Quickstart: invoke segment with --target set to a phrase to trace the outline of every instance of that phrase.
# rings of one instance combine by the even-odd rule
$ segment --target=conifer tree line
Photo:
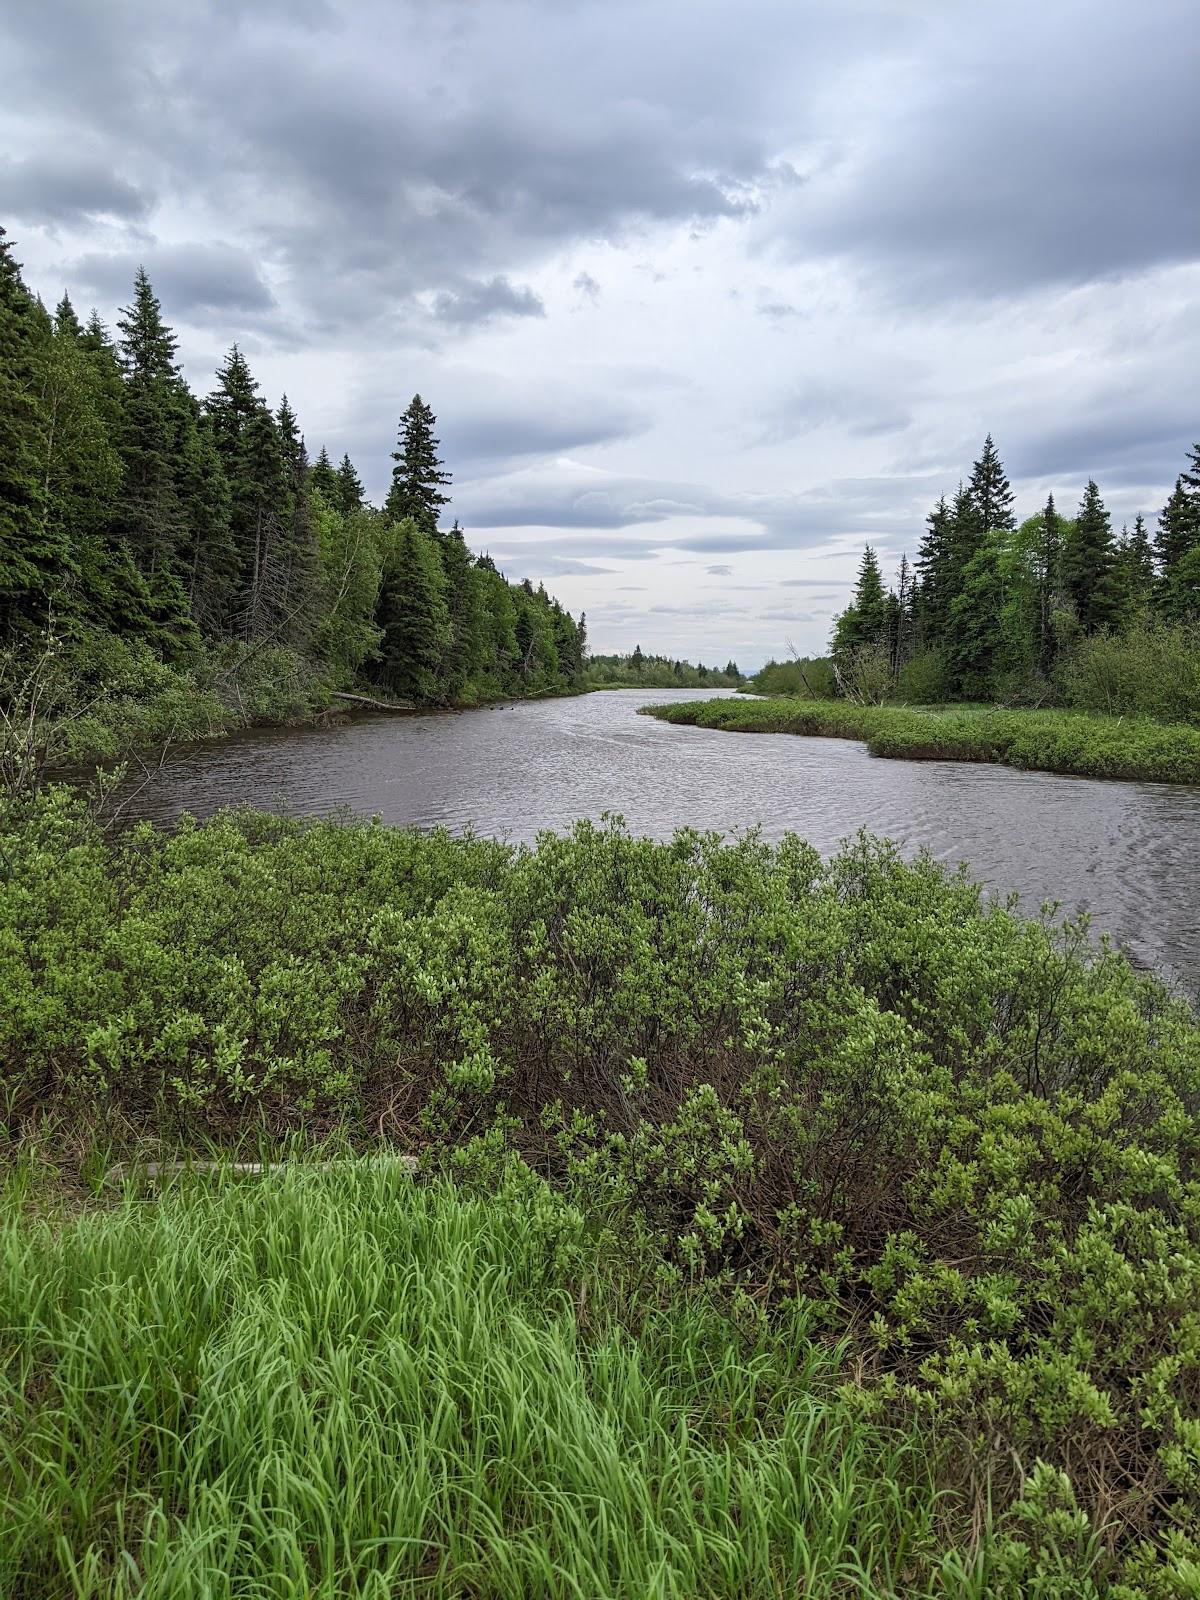
[[[333,687],[366,681],[399,697],[437,704],[570,689],[582,683],[585,629],[539,586],[509,583],[488,557],[473,556],[457,523],[441,527],[450,484],[429,406],[417,395],[401,417],[391,485],[381,510],[368,505],[356,467],[345,454],[336,465],[323,447],[312,461],[287,395],[272,408],[235,343],[203,399],[191,393],[176,359],[177,342],[143,269],[111,335],[94,311],[82,322],[65,293],[52,314],[25,285],[10,242],[0,228],[0,645],[13,646],[53,628],[70,639],[119,638],[178,668],[210,653],[287,652]]]
[[[1170,632],[1174,642],[1200,647],[1200,445],[1194,446],[1151,535],[1142,514],[1116,534],[1096,482],[1088,480],[1073,518],[1062,514],[1051,495],[1039,511],[1018,524],[1010,484],[990,433],[968,479],[949,501],[944,495],[930,513],[915,562],[902,555],[894,586],[886,587],[875,550],[865,547],[852,602],[835,620],[829,651],[841,692],[866,700],[884,698],[896,688],[907,700],[1052,698],[1066,671],[1083,655],[1097,656],[1100,640],[1131,642]]]

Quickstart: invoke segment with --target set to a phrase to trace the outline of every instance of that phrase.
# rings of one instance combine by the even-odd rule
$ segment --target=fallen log
[[[411,713],[419,709],[416,705],[410,702],[386,702],[374,699],[363,695],[339,691],[331,691],[331,698],[358,703],[381,711]]]

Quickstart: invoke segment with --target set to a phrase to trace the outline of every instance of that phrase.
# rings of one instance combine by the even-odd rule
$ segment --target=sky
[[[821,651],[868,541],[888,571],[917,549],[928,509],[965,476],[990,430],[1027,516],[1051,493],[1068,512],[1091,475],[1119,525],[1160,508],[1200,429],[1200,40],[1194,0],[1009,0],[997,7],[952,0],[6,0],[0,12],[0,211],[30,285],[52,304],[64,289],[111,324],[144,263],[178,336],[188,382],[203,395],[229,344],[239,342],[271,403],[287,392],[312,452],[350,453],[375,500],[386,491],[398,415],[415,391],[432,404],[467,540],[514,578],[534,577],[587,619],[591,647],[741,664]]]

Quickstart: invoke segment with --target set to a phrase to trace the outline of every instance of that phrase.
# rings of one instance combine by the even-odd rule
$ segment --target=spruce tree
[[[1094,480],[1088,480],[1076,520],[1066,532],[1062,561],[1063,585],[1081,626],[1089,634],[1114,625],[1119,621],[1122,603],[1117,574],[1117,557],[1109,516]]]
[[[974,463],[968,491],[975,513],[981,538],[994,531],[1012,531],[1015,527],[1015,519],[1011,508],[1014,498],[1009,481],[1005,473],[990,432],[986,437],[980,459]]]
[[[184,401],[175,358],[177,340],[162,318],[161,307],[145,271],[140,267],[135,279],[133,302],[118,317],[119,347],[125,380],[120,450],[123,467],[122,496],[114,523],[141,570],[159,591],[168,617],[175,602],[169,583],[186,532],[175,479],[177,432]]]
[[[241,583],[241,564],[232,526],[230,490],[210,419],[189,395],[191,403],[182,433],[178,471],[178,484],[185,525],[183,581],[193,619],[203,635],[212,639],[232,633]]]
[[[1062,593],[1063,524],[1057,513],[1052,493],[1041,515],[1034,557],[1037,613],[1036,664],[1041,676],[1048,676],[1054,661],[1056,646],[1054,615]]]
[[[68,294],[64,292],[54,313],[54,328],[56,332],[64,334],[78,341],[82,340],[83,330]]]
[[[422,701],[439,699],[439,671],[450,640],[450,622],[443,591],[444,582],[437,550],[429,536],[410,518],[399,524],[394,543],[383,570],[377,618],[381,630],[379,680],[392,693]]]
[[[443,571],[445,597],[449,616],[450,638],[442,663],[442,681],[446,698],[451,701],[461,700],[472,684],[483,663],[484,637],[481,583],[457,520],[439,547]]]
[[[885,638],[887,633],[888,611],[887,597],[877,557],[873,548],[867,544],[860,564],[852,607],[856,617],[855,630],[856,634],[855,643],[875,643]]]
[[[310,470],[309,477],[310,486],[320,493],[327,506],[340,509],[339,482],[338,474],[331,462],[326,449],[323,445]]]
[[[392,455],[394,466],[391,485],[384,506],[384,512],[389,521],[398,522],[410,517],[421,530],[431,535],[437,535],[439,509],[450,502],[442,490],[450,484],[450,477],[437,453],[439,442],[433,431],[437,419],[418,394],[414,396],[400,421],[398,448]]]
[[[62,534],[47,520],[43,417],[37,401],[39,358],[45,347],[44,331],[33,300],[25,286],[4,229],[0,227],[0,637],[11,638],[16,632],[43,626],[52,597],[74,565]]]
[[[1156,587],[1156,578],[1153,554],[1143,515],[1138,512],[1132,532],[1124,527],[1117,546],[1117,576],[1127,612],[1135,617],[1151,605]]]
[[[1158,605],[1164,615],[1176,620],[1190,619],[1197,611],[1196,568],[1200,561],[1195,552],[1200,550],[1200,444],[1190,449],[1188,467],[1177,479],[1171,495],[1159,515],[1154,547],[1159,576]]]
[[[348,455],[344,454],[337,471],[338,487],[337,505],[345,516],[362,508],[365,503],[363,485]]]
[[[951,514],[944,495],[926,518],[926,528],[915,563],[917,584],[919,591],[916,607],[917,626],[922,645],[927,648],[936,647],[943,634],[951,595],[949,591],[953,562],[950,537]]]

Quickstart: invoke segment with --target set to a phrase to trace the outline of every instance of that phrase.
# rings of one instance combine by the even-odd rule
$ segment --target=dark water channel
[[[1017,891],[1031,914],[1048,898],[1068,912],[1087,910],[1135,956],[1196,995],[1200,984],[1200,788],[1080,779],[976,765],[876,759],[856,742],[677,728],[634,714],[642,703],[708,697],[709,691],[614,691],[421,719],[377,715],[328,730],[268,730],[178,752],[131,804],[136,813],[166,822],[186,811],[201,817],[223,806],[244,804],[301,816],[347,810],[395,824],[443,825],[524,842],[543,829],[563,830],[578,818],[618,810],[632,831],[663,838],[682,825],[727,831],[758,824],[769,839],[794,831],[825,852],[861,827],[897,840],[909,854],[924,846],[944,862],[968,861],[974,875],[999,892]]]

